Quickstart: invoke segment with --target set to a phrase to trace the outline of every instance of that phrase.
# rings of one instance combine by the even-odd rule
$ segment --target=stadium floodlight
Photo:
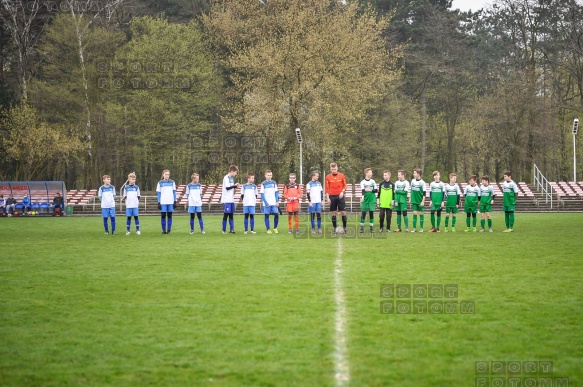
[[[576,136],[578,131],[579,123],[579,119],[575,118],[573,122],[573,126],[572,130],[573,136],[574,161],[573,168],[574,166],[574,177],[573,181],[577,181],[576,160]]]
[[[296,137],[298,142],[300,146],[300,185],[303,185],[303,158],[302,149],[303,139],[300,128],[296,128],[295,131]]]

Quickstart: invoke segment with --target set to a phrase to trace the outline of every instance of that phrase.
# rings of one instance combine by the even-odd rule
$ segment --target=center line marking
[[[335,281],[334,285],[335,291],[336,312],[335,315],[335,344],[334,351],[335,373],[335,386],[348,386],[350,378],[346,335],[347,329],[347,315],[345,301],[345,297],[342,278],[342,254],[343,250],[342,243],[342,239],[338,237],[337,251],[337,255],[335,263],[335,274],[334,272]]]

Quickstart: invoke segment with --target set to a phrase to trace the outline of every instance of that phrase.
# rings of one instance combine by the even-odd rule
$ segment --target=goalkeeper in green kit
[[[383,181],[379,184],[378,191],[378,197],[377,197],[380,210],[380,232],[384,232],[384,221],[386,215],[386,232],[391,232],[392,204],[394,196],[394,183],[390,180],[391,172],[386,169],[383,174]]]

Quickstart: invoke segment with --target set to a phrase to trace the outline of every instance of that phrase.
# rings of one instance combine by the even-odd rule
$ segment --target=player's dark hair
[[[293,173],[289,173],[288,177],[292,177],[290,176],[296,177],[296,174],[292,172]]]
[[[194,173],[191,175],[191,179],[195,177],[199,177],[199,174],[198,173]]]
[[[314,174],[318,174],[319,176],[320,172],[318,171],[312,171],[311,175],[312,177],[316,175]]]
[[[253,172],[248,172],[247,174],[247,178],[254,176],[255,176]]]
[[[266,169],[264,173],[267,174],[267,173],[271,173],[273,172],[269,169]]]
[[[506,176],[512,177],[512,174],[510,170],[506,170],[504,173],[505,177]]]
[[[419,173],[417,174],[422,175],[422,170],[419,168],[416,168],[412,171]]]
[[[102,177],[102,181],[103,180],[107,178],[110,178],[110,175],[103,175]]]
[[[472,180],[477,181],[477,176],[475,175],[471,175],[469,178],[469,180]]]
[[[233,165],[232,164],[229,168],[229,172],[233,172],[235,171],[239,172],[237,171],[239,170],[237,166]]]
[[[333,168],[338,166],[337,163],[333,162],[330,164],[330,168]]]
[[[490,180],[490,179],[488,175],[484,175],[483,177],[482,175],[482,179],[483,181],[487,181],[489,184]]]
[[[403,176],[406,176],[406,171],[404,170],[398,170],[399,175],[400,174],[403,174]]]

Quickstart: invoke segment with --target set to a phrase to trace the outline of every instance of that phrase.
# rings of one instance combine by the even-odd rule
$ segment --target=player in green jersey
[[[394,196],[394,183],[390,180],[391,172],[386,169],[383,174],[383,181],[379,184],[378,189],[378,194],[377,198],[380,211],[380,232],[383,232],[383,228],[385,216],[386,214],[386,231],[391,232],[392,204]]]
[[[462,194],[458,184],[456,183],[457,179],[457,174],[451,172],[449,176],[450,182],[445,185],[446,193],[446,201],[445,205],[446,207],[445,232],[448,232],[448,223],[450,215],[452,218],[451,231],[455,233],[456,219],[456,215],[458,212]]]
[[[412,232],[416,232],[417,218],[419,215],[420,223],[420,227],[419,232],[423,232],[424,218],[424,207],[426,191],[426,187],[425,182],[421,179],[422,170],[418,168],[413,170],[413,174],[414,178],[411,182],[411,195],[410,197],[411,207],[413,211],[413,227]]]
[[[394,201],[393,206],[397,213],[397,228],[396,232],[401,232],[401,216],[403,216],[405,227],[405,231],[409,232],[408,228],[407,205],[407,200],[410,193],[410,187],[409,182],[405,180],[406,174],[404,170],[398,170],[398,179],[395,183],[395,197]]]
[[[478,210],[478,206],[480,194],[480,189],[477,185],[477,175],[471,175],[469,184],[466,187],[464,193],[465,198],[464,205],[464,210],[467,214],[466,223],[466,228],[465,232],[470,232],[470,218],[472,218],[473,228],[473,232],[477,232],[476,226],[477,220],[476,215]]]
[[[360,185],[362,190],[361,206],[361,210],[360,233],[364,233],[364,223],[366,216],[366,212],[369,211],[369,216],[370,232],[373,233],[374,231],[374,213],[376,202],[376,194],[378,191],[376,183],[372,178],[372,172],[371,168],[366,168],[364,171],[365,178],[361,181]]]
[[[445,204],[445,184],[440,181],[440,171],[433,171],[433,178],[435,180],[431,182],[429,188],[431,203],[431,221],[432,227],[429,232],[433,232],[440,233],[441,214],[442,210]],[[435,214],[437,211],[437,223],[436,225]]]
[[[512,172],[508,170],[504,172],[503,192],[503,210],[505,213],[505,217],[506,229],[502,232],[513,232],[514,220],[514,215],[516,203],[516,199],[518,192],[518,188],[516,184],[512,179]]]
[[[491,213],[495,195],[493,188],[490,184],[489,177],[486,175],[481,178],[482,182],[480,187],[480,191],[481,195],[480,198],[481,228],[480,232],[485,232],[485,227],[486,220],[487,218],[489,232],[493,232],[492,225]]]

